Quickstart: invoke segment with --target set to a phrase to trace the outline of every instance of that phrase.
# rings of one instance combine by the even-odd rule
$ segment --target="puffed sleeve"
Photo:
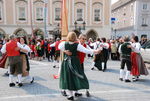
[[[94,52],[94,51],[86,48],[80,44],[78,44],[77,49],[78,51],[88,54],[93,54]]]
[[[55,43],[51,44],[50,43],[50,47],[55,47]]]
[[[26,50],[29,52],[31,52],[31,50],[29,46],[27,45],[24,47],[22,48]]]
[[[23,46],[18,42],[17,41],[17,45],[19,48],[23,48]]]
[[[58,50],[59,49],[62,51],[66,50],[65,49],[65,42],[61,42],[58,46]]]
[[[1,51],[2,53],[6,53],[6,45],[5,43],[2,47]]]

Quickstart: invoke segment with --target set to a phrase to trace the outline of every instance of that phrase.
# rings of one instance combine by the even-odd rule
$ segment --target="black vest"
[[[131,53],[132,50],[130,50],[132,49],[127,47],[127,46],[132,44],[128,43],[125,43],[123,44],[122,44],[121,48],[122,56],[125,57],[130,57]]]

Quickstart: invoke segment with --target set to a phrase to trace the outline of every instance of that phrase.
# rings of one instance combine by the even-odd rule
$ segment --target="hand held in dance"
[[[102,51],[98,49],[96,50],[94,50],[94,54],[98,54]]]
[[[73,55],[71,54],[73,53],[68,50],[63,51],[66,53],[64,54],[67,54],[69,56]]]

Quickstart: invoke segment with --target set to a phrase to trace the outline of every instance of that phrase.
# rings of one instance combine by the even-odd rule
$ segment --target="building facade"
[[[3,37],[10,34],[15,34],[19,36],[32,36],[32,35],[36,36],[41,35],[45,35],[46,32],[48,37],[52,37],[52,34],[56,36],[60,34],[61,16],[61,8],[62,0],[0,0],[0,37]],[[88,38],[91,37],[95,39],[97,37],[105,37],[109,38],[110,36],[111,30],[110,19],[111,11],[110,4],[111,4],[110,0],[66,0],[68,8],[69,30],[70,31],[75,30],[78,34],[82,33],[87,34]]]
[[[119,1],[112,5],[112,18],[116,19],[112,22],[112,34],[115,38],[116,37],[127,35],[132,36],[132,35],[136,35],[140,38],[144,36],[145,37],[150,38],[150,0],[119,0]]]

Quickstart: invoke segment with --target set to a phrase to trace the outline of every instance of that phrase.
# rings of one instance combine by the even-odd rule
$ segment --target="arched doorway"
[[[28,40],[28,36],[27,32],[23,29],[21,28],[19,28],[15,30],[14,34],[17,36],[18,40],[18,42],[21,37],[22,37],[26,39],[27,43],[30,42]]]
[[[89,30],[91,31],[88,31],[86,35],[87,35],[87,39],[92,38],[93,40],[97,40],[96,39],[98,36],[97,32],[93,30]]]
[[[18,29],[16,29],[14,33],[17,37],[27,37],[27,33],[24,29],[20,28]]]
[[[34,30],[33,34],[35,38],[42,38],[43,40],[44,36],[44,32],[40,29],[35,29],[37,30]]]
[[[78,38],[79,36],[81,33],[81,32],[77,30],[73,30],[76,34]]]
[[[0,28],[0,40],[3,40],[6,36],[6,34],[3,29]]]

